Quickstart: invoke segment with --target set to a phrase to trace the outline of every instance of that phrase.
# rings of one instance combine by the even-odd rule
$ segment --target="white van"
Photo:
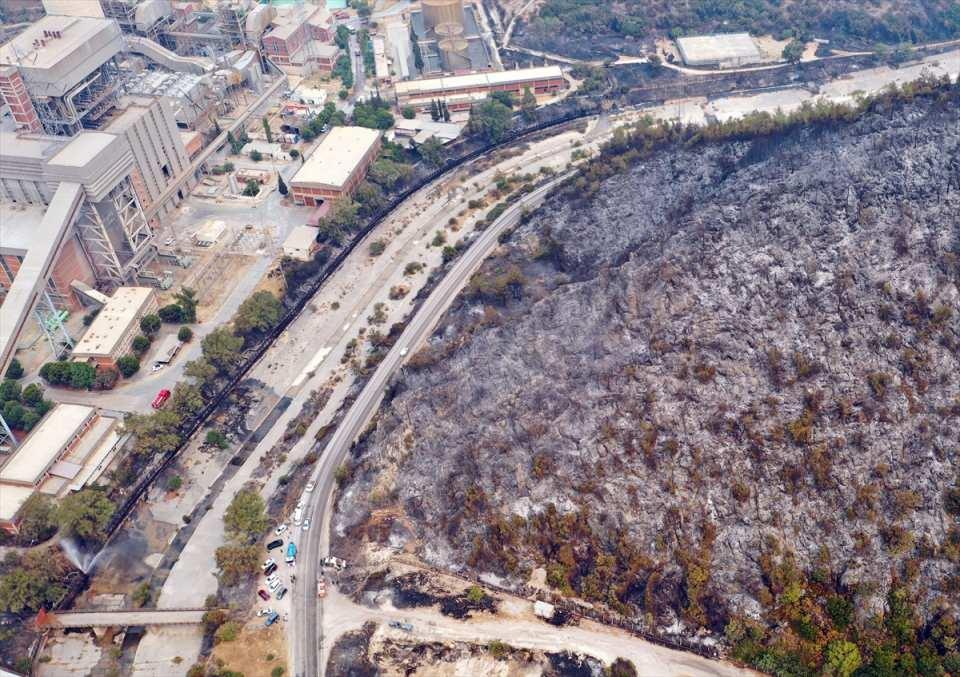
[[[303,510],[302,506],[298,506],[295,511],[293,517],[293,521],[295,525],[300,525],[302,520],[303,514]]]

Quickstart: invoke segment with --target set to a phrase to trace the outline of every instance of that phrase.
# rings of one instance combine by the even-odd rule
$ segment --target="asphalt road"
[[[306,542],[301,542],[298,583],[294,590],[292,625],[295,667],[294,674],[300,677],[312,677],[323,674],[325,666],[323,661],[322,602],[316,595],[316,579],[321,570],[319,562],[326,553],[320,552],[325,522],[325,514],[336,483],[336,470],[342,465],[352,446],[377,409],[389,381],[407,358],[429,337],[440,318],[483,261],[497,245],[498,235],[518,222],[524,208],[535,207],[567,175],[564,174],[532,192],[506,209],[499,219],[480,234],[456,262],[410,321],[406,329],[375,371],[329,441],[311,478],[316,484],[305,509],[315,528],[307,532]]]

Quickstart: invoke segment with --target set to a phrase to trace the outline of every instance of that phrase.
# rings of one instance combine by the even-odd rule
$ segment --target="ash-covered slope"
[[[862,619],[884,609],[890,588],[905,588],[927,620],[960,600],[960,535],[952,502],[960,452],[960,117],[957,105],[916,101],[842,125],[801,129],[780,137],[663,150],[604,181],[592,199],[581,199],[587,180],[541,208],[486,265],[441,324],[439,336],[412,361],[372,435],[364,442],[335,518],[343,548],[369,537],[396,545],[407,539],[430,563],[523,579],[542,566],[552,586],[664,626],[677,620],[721,630],[737,615],[778,621],[801,642],[825,642],[841,623],[825,610],[828,600],[841,600]],[[387,529],[384,514],[403,514]]]

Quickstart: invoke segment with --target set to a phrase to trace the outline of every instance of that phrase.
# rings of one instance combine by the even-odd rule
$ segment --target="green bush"
[[[133,340],[131,346],[135,354],[142,356],[149,348],[151,344],[150,338],[144,335],[138,335]]]
[[[181,306],[175,303],[163,306],[158,311],[158,315],[163,322],[172,323],[179,323],[183,321],[183,310]]]
[[[5,374],[6,378],[15,380],[20,378],[24,375],[24,370],[20,361],[16,358],[12,358]]]
[[[80,362],[57,361],[44,364],[41,368],[40,375],[46,382],[52,385],[60,385],[78,389],[88,389],[93,386],[97,371],[92,365]]]
[[[217,643],[235,641],[239,634],[241,627],[238,621],[228,621],[220,626],[215,633],[215,640]]]
[[[166,486],[167,490],[172,492],[176,492],[182,487],[183,481],[180,476],[171,476],[167,481]]]
[[[140,368],[140,362],[135,356],[127,355],[117,359],[117,368],[124,377],[128,378],[134,375]]]
[[[144,334],[150,335],[156,333],[159,329],[162,322],[160,316],[156,314],[149,314],[142,317],[140,321],[140,327]]]
[[[226,449],[229,445],[228,439],[226,437],[221,431],[211,430],[207,432],[205,439],[205,443],[212,446],[216,446],[222,449]]]
[[[192,340],[193,336],[193,332],[190,327],[182,326],[179,330],[177,336],[180,341],[184,342],[188,342]]]

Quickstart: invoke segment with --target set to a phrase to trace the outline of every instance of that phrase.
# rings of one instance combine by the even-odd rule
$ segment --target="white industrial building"
[[[328,200],[335,200],[351,194],[363,179],[370,164],[374,161],[381,146],[381,133],[377,130],[351,126],[337,126],[331,130],[290,181],[295,203],[317,206]]]
[[[13,534],[19,530],[18,515],[25,502],[36,493],[57,498],[79,490],[98,479],[107,468],[121,446],[122,437],[120,422],[92,407],[73,404],[57,404],[37,425],[0,467],[0,528]]]
[[[319,245],[316,240],[318,232],[317,229],[306,225],[300,225],[293,228],[291,232],[283,244],[283,255],[294,260],[303,261],[311,261]]]
[[[139,322],[145,315],[155,312],[158,305],[154,289],[147,287],[121,287],[116,290],[106,305],[102,308],[72,352],[72,360],[94,363],[98,366],[114,367],[119,358],[130,353],[133,340],[140,332]]]
[[[737,67],[761,62],[763,58],[759,48],[748,33],[734,33],[732,34],[717,34],[700,36],[682,37],[676,40],[678,50],[685,64],[689,66],[704,66]]]

